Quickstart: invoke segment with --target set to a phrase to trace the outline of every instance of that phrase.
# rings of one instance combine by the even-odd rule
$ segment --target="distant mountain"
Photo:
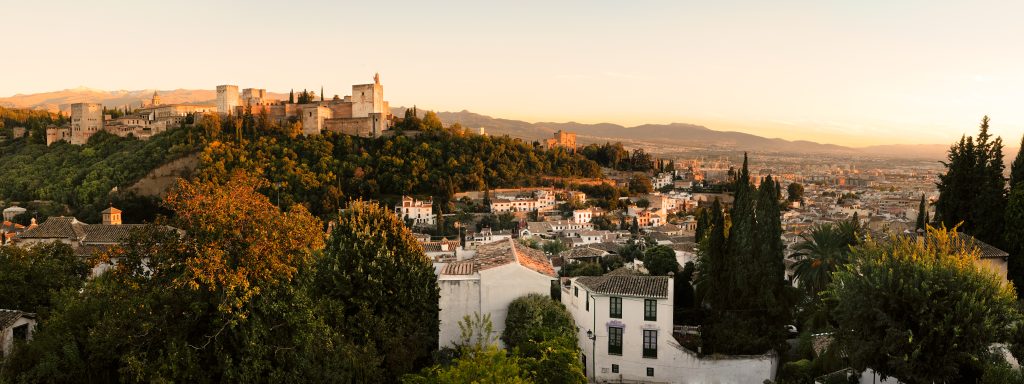
[[[651,124],[629,127],[609,123],[587,124],[573,122],[563,123],[542,122],[536,123],[490,117],[463,110],[459,112],[439,112],[438,116],[445,124],[458,123],[470,129],[484,128],[488,134],[507,135],[528,140],[539,140],[549,137],[558,130],[577,132],[577,141],[581,144],[621,141],[635,145],[646,144],[650,145],[725,149],[813,154],[818,153],[860,155],[870,155],[909,159],[943,159],[949,145],[935,144],[907,145],[903,144],[873,146],[857,148],[799,140],[794,141],[775,138],[767,138],[742,132],[713,130],[703,126],[679,123],[657,125]],[[404,115],[405,107],[392,108],[393,113],[399,116]]]
[[[188,90],[184,89],[168,90],[155,90],[151,89],[128,91],[124,90],[114,91],[99,90],[83,87],[36,94],[19,94],[9,97],[0,98],[0,106],[17,108],[40,109],[52,111],[68,111],[70,104],[83,102],[100,103],[109,108],[119,108],[129,105],[137,108],[142,103],[149,103],[154,92],[158,92],[162,103],[169,104],[214,104],[217,92],[213,89],[205,90]],[[272,99],[287,99],[287,94],[268,93],[268,97]]]

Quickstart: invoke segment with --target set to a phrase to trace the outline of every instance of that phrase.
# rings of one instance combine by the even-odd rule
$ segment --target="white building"
[[[36,327],[36,314],[14,310],[0,309],[0,359],[11,353],[15,341],[27,342],[31,339]]]
[[[534,192],[532,197],[505,196],[491,201],[490,211],[496,213],[503,212],[526,212],[538,210],[545,210],[555,207],[555,195],[552,191],[546,190],[538,190]]]
[[[573,221],[577,223],[590,223],[593,217],[593,210],[588,208],[588,209],[573,210]]]
[[[673,336],[673,280],[665,276],[606,276],[571,278],[562,288],[561,300],[573,317],[579,330],[578,337],[586,376],[593,382],[726,383],[760,383],[773,378],[779,361],[774,354],[756,356],[702,357],[680,345]]]
[[[508,306],[514,299],[532,293],[550,295],[551,282],[556,278],[555,270],[543,252],[527,247],[512,239],[508,239],[478,246],[475,257],[445,265],[439,274],[438,283],[440,290],[440,321],[439,346],[444,347],[451,346],[459,341],[460,333],[459,322],[467,315],[472,316],[475,312],[483,315],[490,314],[495,336],[500,336],[504,329]]]
[[[436,216],[433,212],[432,207],[432,201],[428,200],[427,201],[417,200],[408,196],[403,196],[401,201],[395,208],[395,214],[404,220],[412,220],[414,225],[419,226],[430,226],[436,224]]]

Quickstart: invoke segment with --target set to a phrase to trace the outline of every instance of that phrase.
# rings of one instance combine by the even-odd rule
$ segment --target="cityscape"
[[[1023,30],[1009,20],[1020,5],[896,4],[694,4],[686,2],[488,5],[438,4],[432,10],[396,2],[385,13],[368,5],[302,1],[293,6],[259,1],[249,5],[185,1],[190,7],[161,11],[150,4],[121,4],[99,13],[73,1],[14,5],[8,36],[59,3],[58,27],[34,34],[36,44],[107,35],[111,26],[81,24],[75,11],[150,33],[96,39],[105,49],[160,44],[147,60],[92,53],[77,45],[56,52],[18,40],[0,65],[0,197],[0,384],[145,382],[504,383],[907,383],[1024,383],[1024,305],[1024,171],[1021,52],[1004,50]],[[952,52],[980,56],[977,67],[962,60],[919,64],[918,56],[945,58]],[[232,37],[219,48],[197,43],[214,33]],[[850,52],[839,54],[823,48],[832,41]],[[306,20],[281,18],[302,7]],[[128,17],[150,11],[149,22]]]

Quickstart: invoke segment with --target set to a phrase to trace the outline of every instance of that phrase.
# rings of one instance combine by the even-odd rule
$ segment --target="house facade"
[[[36,314],[15,310],[0,309],[0,360],[11,353],[15,342],[27,342],[31,339],[36,327]]]
[[[606,275],[566,279],[562,286],[561,300],[574,319],[579,330],[578,337],[585,374],[591,382],[678,383],[760,383],[775,377],[778,360],[774,354],[751,356],[715,356],[703,357],[683,347],[674,337],[673,318],[673,279],[665,276]]]
[[[403,196],[401,200],[395,207],[395,214],[404,220],[411,220],[414,226],[429,226],[436,225],[436,216],[433,212],[432,205],[432,201],[428,200],[418,200],[412,197],[407,196]]]
[[[465,260],[449,263],[442,268],[438,277],[440,292],[440,321],[439,346],[446,347],[458,343],[461,335],[459,323],[466,316],[472,317],[474,313],[489,314],[496,337],[503,333],[509,304],[517,298],[532,293],[550,295],[551,282],[557,278],[554,268],[543,252],[529,248],[510,238],[477,247],[475,256]]]

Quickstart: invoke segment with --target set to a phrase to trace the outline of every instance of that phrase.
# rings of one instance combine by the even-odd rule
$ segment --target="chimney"
[[[107,209],[101,212],[102,218],[102,224],[107,225],[122,225],[121,216],[122,211],[118,209],[111,206]]]

